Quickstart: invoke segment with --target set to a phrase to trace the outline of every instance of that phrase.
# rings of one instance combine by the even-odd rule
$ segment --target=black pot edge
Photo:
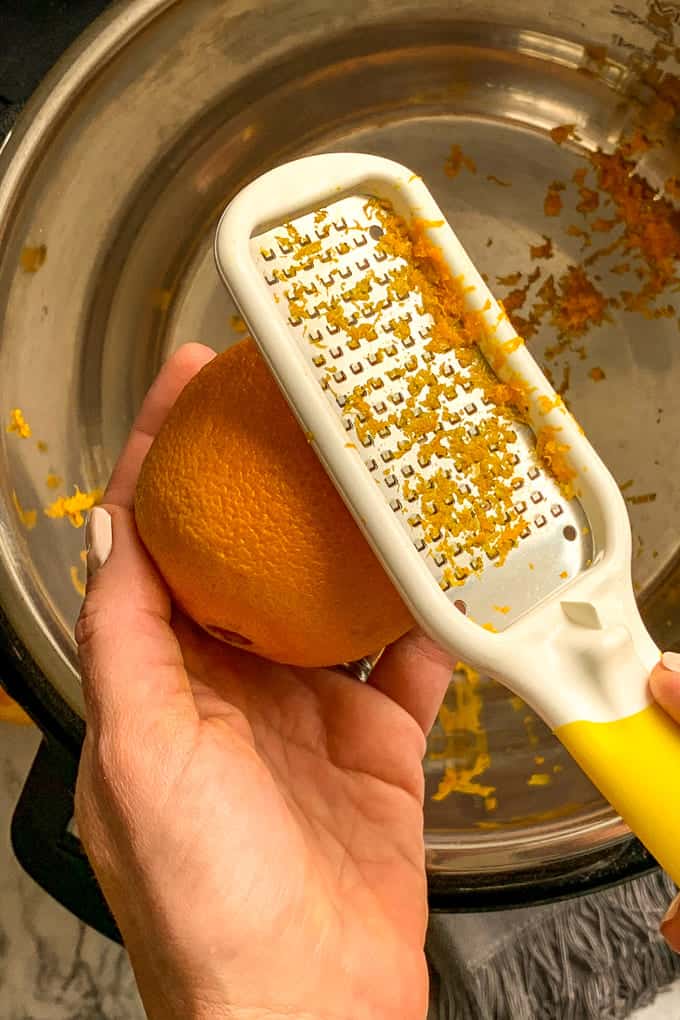
[[[54,740],[77,761],[79,757],[85,731],[84,721],[71,708],[44,676],[19,638],[0,604],[0,683],[8,693],[26,712],[48,740]]]
[[[596,854],[585,855],[581,860],[574,861],[574,869],[566,874],[550,868],[537,872],[511,872],[497,874],[487,880],[482,875],[467,887],[464,880],[436,873],[428,873],[428,901],[431,912],[478,913],[538,906],[603,891],[658,870],[657,863],[635,837],[630,836],[604,857]]]

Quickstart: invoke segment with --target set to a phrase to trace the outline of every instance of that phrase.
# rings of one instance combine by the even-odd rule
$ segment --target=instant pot
[[[12,829],[15,852],[27,871],[70,910],[111,937],[118,935],[72,828],[73,791],[84,722],[72,629],[83,593],[82,530],[68,514],[43,513],[59,496],[104,485],[149,383],[166,357],[183,342],[199,340],[220,350],[238,339],[234,310],[213,265],[212,241],[218,216],[234,193],[262,171],[302,153],[353,149],[395,158],[423,176],[471,255],[496,290],[518,271],[529,273],[528,247],[549,235],[554,276],[584,256],[570,220],[546,220],[543,196],[552,181],[571,181],[589,151],[611,151],[658,100],[658,86],[678,73],[680,5],[660,0],[582,0],[555,6],[530,0],[391,0],[132,0],[111,6],[79,37],[36,91],[7,139],[0,158],[0,415],[18,407],[32,430],[29,438],[2,429],[0,451],[0,681],[40,726],[44,739],[16,809]],[[483,677],[477,690],[478,724],[452,733],[436,728],[425,765],[427,866],[432,909],[477,910],[531,904],[590,891],[641,874],[656,865],[538,720],[493,682]],[[643,616],[660,647],[680,648],[680,543],[675,516],[680,478],[675,462],[680,413],[672,382],[680,377],[680,343],[674,291],[664,316],[649,317],[615,307],[587,336],[569,366],[569,402],[618,481],[637,497],[629,502],[635,541],[634,578]],[[656,186],[680,172],[677,119],[669,118],[664,138],[641,169]],[[442,777],[474,772],[482,743],[486,797],[457,785],[442,796]],[[552,341],[549,330],[531,341],[540,360]],[[556,141],[550,130],[575,124],[574,136]],[[456,146],[468,162],[452,166]]]

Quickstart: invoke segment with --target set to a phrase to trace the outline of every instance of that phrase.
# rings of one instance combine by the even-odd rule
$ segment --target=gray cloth
[[[680,975],[680,959],[666,947],[657,928],[676,890],[672,882],[659,871],[643,878],[600,893],[547,906],[482,914],[432,914],[426,944],[431,976],[429,1020],[622,1020],[637,1008],[652,1002],[657,992]]]

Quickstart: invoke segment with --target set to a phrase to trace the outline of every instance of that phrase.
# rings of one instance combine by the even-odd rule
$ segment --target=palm
[[[426,914],[422,820],[422,775],[423,731],[409,714],[378,690],[331,670],[299,670],[266,663],[201,635],[184,621],[175,622],[201,720],[200,735],[189,769],[183,772],[177,807],[181,816],[211,820],[212,846],[221,866],[240,873],[230,898],[230,909],[239,938],[253,919],[271,935],[246,944],[241,966],[260,973],[263,959],[268,960],[272,987],[266,1003],[291,984],[291,971],[298,970],[292,985],[300,1000],[284,1002],[291,1009],[316,997],[320,1014],[340,972],[349,1015],[359,1018],[358,1002],[365,1005],[366,1015],[415,1016],[423,1014],[427,984],[422,951]],[[214,890],[191,868],[186,877],[194,904],[202,894],[213,903]],[[225,859],[225,847],[248,847],[246,858]],[[198,836],[190,827],[185,833],[188,855]],[[202,860],[202,874],[215,874],[211,868]],[[310,973],[307,961],[317,961]]]
[[[420,1020],[426,1011],[427,979],[423,948],[426,908],[422,822],[422,757],[425,741],[448,682],[451,662],[420,634],[410,634],[386,651],[366,686],[333,669],[301,670],[269,663],[217,642],[171,611],[169,594],[140,546],[132,513],[135,485],[143,457],[181,388],[211,355],[203,348],[189,345],[168,361],[147,397],[104,497],[113,521],[113,556],[90,583],[77,632],[89,721],[78,784],[77,813],[90,858],[121,927],[151,1016],[218,1016],[251,1017],[264,1015],[331,1020]]]

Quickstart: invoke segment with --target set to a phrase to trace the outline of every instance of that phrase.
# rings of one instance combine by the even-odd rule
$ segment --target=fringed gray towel
[[[486,914],[432,915],[426,946],[431,973],[431,993],[428,1020],[623,1020],[635,1009],[651,1002],[658,991],[680,975],[680,958],[669,951],[658,933],[659,923],[676,889],[668,878],[660,872],[594,895],[547,906]]]

